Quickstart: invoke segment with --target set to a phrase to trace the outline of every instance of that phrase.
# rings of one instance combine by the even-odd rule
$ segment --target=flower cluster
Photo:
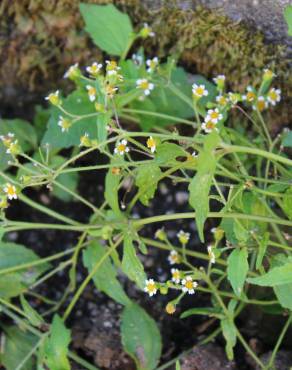
[[[8,207],[8,204],[7,200],[11,200],[19,198],[18,197],[18,191],[15,185],[14,185],[10,183],[5,183],[0,190],[0,210],[2,210]]]
[[[15,156],[21,153],[21,148],[17,139],[15,139],[15,135],[12,133],[10,132],[6,135],[2,135],[1,134],[0,139],[5,147],[6,147],[6,153]]]

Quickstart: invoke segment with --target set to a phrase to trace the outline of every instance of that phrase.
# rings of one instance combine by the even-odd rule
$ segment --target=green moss
[[[120,8],[128,13],[136,26],[146,21],[152,25],[158,37],[146,41],[146,49],[149,54],[157,54],[161,59],[172,53],[179,53],[181,62],[190,71],[212,77],[220,72],[227,76],[230,88],[243,90],[246,85],[259,82],[263,68],[269,67],[275,70],[278,76],[277,84],[282,88],[284,96],[292,96],[292,78],[286,61],[283,57],[283,46],[266,45],[261,34],[214,12],[201,8],[186,12],[178,9],[175,5],[175,1],[167,1],[165,6],[154,10],[148,9],[143,0],[121,0],[111,1],[94,0],[86,2],[102,4],[114,2]],[[60,80],[66,68],[73,63],[87,64],[92,60],[101,58],[101,52],[93,45],[82,29],[82,21],[78,8],[79,0],[58,0],[47,2],[39,0],[3,0],[0,6],[2,36],[0,38],[0,46],[3,56],[0,61],[0,88],[2,92],[2,100],[9,100],[13,94],[27,89],[33,94],[32,99],[37,95],[43,95],[49,90],[60,86]],[[287,99],[278,108],[272,118],[274,124],[287,124],[289,115],[291,116],[292,105]]]

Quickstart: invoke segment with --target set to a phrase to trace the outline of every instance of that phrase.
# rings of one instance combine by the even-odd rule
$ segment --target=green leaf
[[[125,350],[135,361],[139,370],[151,370],[156,368],[160,358],[162,345],[161,342],[161,338],[159,330],[154,320],[140,307],[136,304],[133,304],[126,306],[123,312],[122,316],[121,329],[122,343]]]
[[[71,368],[68,358],[68,347],[71,340],[70,335],[70,330],[66,328],[62,320],[59,315],[55,314],[53,320],[50,330],[49,338],[46,338],[45,347],[45,361],[50,370],[70,370]]]
[[[135,248],[133,244],[132,234],[128,232],[124,236],[124,244],[122,264],[122,269],[125,274],[133,281],[137,284],[140,289],[143,289],[145,285],[146,275],[144,271],[144,268],[141,262],[137,256]]]
[[[67,116],[56,107],[53,107],[51,116],[48,123],[46,132],[42,140],[42,144],[48,144],[53,148],[67,148],[73,146],[78,146],[80,143],[80,138],[86,133],[88,133],[90,139],[96,140],[98,136],[97,116],[93,117],[86,117],[79,120],[73,124],[67,132],[62,132],[60,127],[58,125],[59,116]],[[93,103],[89,101],[87,93],[83,90],[76,90],[61,101],[63,101],[63,108],[71,114],[84,115],[96,113],[96,111]]]
[[[257,255],[256,263],[256,267],[257,271],[262,265],[262,262],[265,255],[269,240],[269,237],[270,235],[267,231],[262,238],[260,240],[259,247]]]
[[[207,218],[209,211],[209,193],[211,188],[212,182],[213,177],[216,169],[216,159],[213,150],[216,146],[219,139],[218,135],[215,133],[209,135],[205,137],[204,149],[199,153],[198,160],[197,173],[191,181],[188,188],[189,190],[189,202],[191,206],[195,209],[196,213],[196,222],[200,239],[203,243],[204,239],[204,235],[203,231],[205,222]]]
[[[21,305],[23,310],[26,315],[26,317],[30,323],[34,326],[39,327],[44,321],[42,317],[33,309],[23,295],[21,295],[20,298]]]
[[[248,261],[248,255],[247,248],[245,247],[240,249],[238,248],[233,250],[229,256],[227,262],[228,265],[227,270],[227,275],[233,289],[236,295],[240,296],[242,292],[246,277],[249,268]]]
[[[179,361],[176,361],[176,366],[175,370],[181,370],[181,367]]]
[[[77,172],[69,172],[60,175],[56,178],[57,182],[64,186],[68,189],[74,192],[77,188],[79,177]],[[61,200],[67,202],[71,200],[72,200],[72,195],[56,185],[54,185],[52,194]],[[51,158],[50,164],[53,168],[57,168],[61,166],[66,160],[67,159],[61,156],[57,155]]]
[[[285,191],[285,195],[283,198],[282,204],[282,208],[285,213],[290,220],[292,220],[292,186]]]
[[[112,298],[121,304],[126,305],[130,303],[130,301],[116,277],[117,273],[111,262],[109,257],[107,257],[100,266],[95,274],[93,278],[94,283],[97,289],[105,293]],[[91,272],[96,264],[103,258],[107,250],[98,243],[100,242],[92,242],[86,249],[83,253],[83,262],[86,268]]]
[[[186,318],[193,315],[200,315],[214,317],[220,318],[222,317],[222,313],[220,309],[212,307],[203,307],[201,308],[195,308],[189,309],[184,312],[180,315],[180,318]]]
[[[133,31],[132,25],[128,15],[121,12],[112,4],[103,6],[104,5],[99,5],[80,3],[80,10],[86,25],[85,29],[90,35],[94,43],[108,54],[120,56],[125,52],[131,40]]]
[[[288,35],[291,36],[292,36],[292,6],[290,5],[288,5],[284,10],[284,17],[287,23],[288,27]]]
[[[139,199],[142,203],[147,206],[149,202],[153,197],[157,188],[158,183],[162,173],[158,165],[153,162],[151,163],[143,164],[138,167],[137,171],[136,182],[136,186],[138,187],[140,196]]]
[[[50,265],[46,263],[32,267],[24,269],[14,273],[4,274],[0,274],[0,292],[0,297],[14,297],[27,290],[27,287],[33,283],[38,277],[48,269]],[[0,273],[2,269],[3,270],[39,260],[39,257],[31,250],[19,244],[0,242]]]
[[[121,214],[121,212],[119,204],[119,196],[118,191],[120,183],[122,176],[119,174],[114,173],[110,167],[105,178],[105,188],[104,195],[105,199],[118,218]]]
[[[226,317],[220,321],[223,335],[226,341],[226,348],[225,346],[227,356],[230,361],[233,360],[234,356],[233,349],[236,343],[236,328],[232,319],[228,317]]]
[[[292,283],[292,262],[288,262],[284,264],[284,265],[272,268],[265,274],[261,276],[253,278],[248,278],[247,281],[249,283],[261,286],[265,286],[274,287],[279,285],[288,284]]]
[[[15,370],[22,362],[28,354],[37,343],[37,337],[27,331],[21,330],[16,326],[11,326],[9,327],[4,327],[5,339],[3,342],[4,344],[3,353],[1,350],[0,357],[0,364],[4,366],[6,370]],[[31,356],[21,367],[22,370],[31,370],[35,369],[35,361]]]
[[[173,143],[165,142],[166,143],[158,144],[155,157],[155,161],[158,165],[163,166],[173,166],[178,165],[179,162],[177,160],[178,157],[185,157],[188,155],[187,154],[182,147],[178,145]]]

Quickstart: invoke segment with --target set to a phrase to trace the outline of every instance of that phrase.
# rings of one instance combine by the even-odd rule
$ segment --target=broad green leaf
[[[103,260],[93,278],[94,283],[97,289],[105,293],[112,298],[121,304],[126,305],[130,303],[130,301],[116,277],[117,273],[111,262],[109,257],[103,258],[106,252],[105,248],[101,246],[99,242],[92,242],[86,249],[83,253],[83,263],[90,273],[99,261]]]
[[[26,315],[26,317],[30,323],[34,326],[38,327],[39,326],[44,322],[43,318],[39,315],[35,309],[31,307],[31,306],[22,294],[20,297],[20,299],[21,305],[23,310]]]
[[[21,245],[12,243],[0,242],[0,297],[4,297],[6,298],[16,296],[25,291],[29,285],[30,285],[43,273],[48,269],[50,265],[46,263],[6,274],[1,274],[1,270],[18,266],[22,264],[30,263],[38,260],[39,258],[33,251]]]
[[[69,172],[60,175],[56,178],[57,182],[64,186],[69,190],[74,192],[77,188],[79,177],[77,172]],[[68,201],[72,200],[72,195],[61,188],[57,186],[59,185],[54,184],[53,189],[53,195],[63,201]],[[50,165],[55,169],[62,165],[66,160],[67,159],[61,156],[57,155],[51,159]]]
[[[139,370],[151,370],[156,368],[160,358],[162,346],[160,332],[154,320],[139,306],[133,303],[133,304],[126,306],[123,312],[121,320],[121,329],[122,343],[125,350],[135,361]]]
[[[80,10],[86,25],[85,29],[90,35],[96,45],[109,54],[120,56],[125,52],[131,40],[133,31],[131,21],[127,14],[121,12],[113,5],[99,5],[80,3]]]
[[[219,139],[218,135],[215,133],[206,136],[204,144],[204,149],[200,153],[198,159],[197,173],[196,174],[191,181],[188,188],[189,190],[189,202],[191,206],[195,209],[196,213],[196,222],[200,239],[203,243],[204,237],[203,228],[209,212],[209,194],[212,183],[212,181],[216,168],[216,159],[213,150],[216,146]]]
[[[27,331],[21,330],[16,326],[11,326],[9,327],[4,327],[5,339],[3,342],[4,347],[0,354],[0,364],[4,366],[6,370],[15,370],[22,362],[28,354],[37,343],[37,337]],[[21,367],[22,370],[35,370],[35,362],[33,357],[30,357]]]
[[[226,341],[226,348],[225,346],[227,356],[230,361],[233,360],[234,356],[233,349],[236,343],[236,328],[232,319],[228,317],[226,317],[220,321],[223,335]]]
[[[83,118],[74,123],[67,132],[62,132],[60,127],[58,125],[59,116],[67,116],[62,112],[60,111],[58,107],[53,107],[51,116],[48,123],[46,132],[42,140],[42,144],[48,144],[53,148],[67,148],[73,146],[78,146],[80,143],[80,138],[86,133],[88,133],[90,139],[96,140],[98,136],[98,131],[97,116]],[[75,91],[63,99],[63,108],[71,114],[84,115],[96,113],[94,103],[90,102],[86,91],[81,89]]]
[[[228,265],[227,270],[227,275],[233,289],[236,295],[240,296],[242,292],[246,277],[249,268],[248,261],[248,255],[247,248],[245,247],[240,249],[238,248],[233,250],[229,256],[227,262]]]
[[[163,166],[174,166],[180,164],[177,160],[177,158],[181,157],[185,157],[188,155],[187,154],[183,148],[176,144],[167,142],[165,142],[158,145],[157,148],[155,156],[155,161],[158,165]]]
[[[260,240],[257,256],[256,263],[256,267],[257,271],[262,265],[262,262],[265,255],[266,250],[268,245],[269,240],[269,236],[270,236],[268,232],[266,232]]]
[[[112,169],[113,168],[109,168],[105,178],[105,188],[104,195],[105,199],[111,208],[114,212],[116,216],[120,216],[121,214],[119,203],[119,196],[118,191],[120,183],[122,176],[119,174],[115,173]]]
[[[288,5],[284,10],[284,17],[287,23],[288,29],[288,35],[291,36],[292,36],[292,5]]]
[[[249,238],[249,233],[239,220],[234,220],[233,226],[234,232],[236,238],[239,243],[243,243],[247,241]]]
[[[66,328],[64,324],[62,319],[56,314],[55,314],[50,330],[49,336],[46,340],[45,345],[45,361],[50,370],[70,370],[71,368],[68,358],[68,347],[71,340],[70,334],[70,330]]]
[[[200,315],[214,317],[220,318],[222,317],[222,313],[220,309],[212,307],[203,307],[201,308],[195,308],[189,309],[184,312],[180,315],[180,318],[186,318],[193,315]]]
[[[179,361],[176,361],[176,366],[175,370],[181,370],[181,367]]]
[[[292,186],[285,191],[285,195],[283,198],[282,204],[282,208],[285,213],[290,220],[292,220]]]
[[[128,232],[124,236],[124,244],[122,264],[122,269],[125,274],[132,280],[137,284],[140,289],[143,289],[145,285],[146,275],[144,271],[144,268],[136,253],[136,250],[133,244],[132,234]]]
[[[158,165],[154,162],[151,163],[143,164],[139,166],[137,170],[136,183],[140,195],[139,199],[143,204],[147,206],[149,202],[153,197],[157,188],[158,182],[162,174],[162,173]]]
[[[247,281],[249,283],[261,286],[266,286],[273,287],[285,284],[289,284],[292,283],[292,262],[287,262],[286,264],[272,268],[265,274],[261,276],[253,278],[248,278]]]

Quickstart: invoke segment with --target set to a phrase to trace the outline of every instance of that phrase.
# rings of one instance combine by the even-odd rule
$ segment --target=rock
[[[180,361],[181,366],[181,370],[235,370],[236,368],[235,363],[227,360],[224,350],[220,347],[215,344],[211,343],[203,346],[195,346],[192,351],[183,357]]]
[[[275,358],[273,370],[290,370],[292,366],[292,353],[291,351],[279,350]],[[269,351],[261,356],[260,359],[265,365],[268,364],[272,351]],[[260,370],[260,367],[256,366],[255,370]]]

